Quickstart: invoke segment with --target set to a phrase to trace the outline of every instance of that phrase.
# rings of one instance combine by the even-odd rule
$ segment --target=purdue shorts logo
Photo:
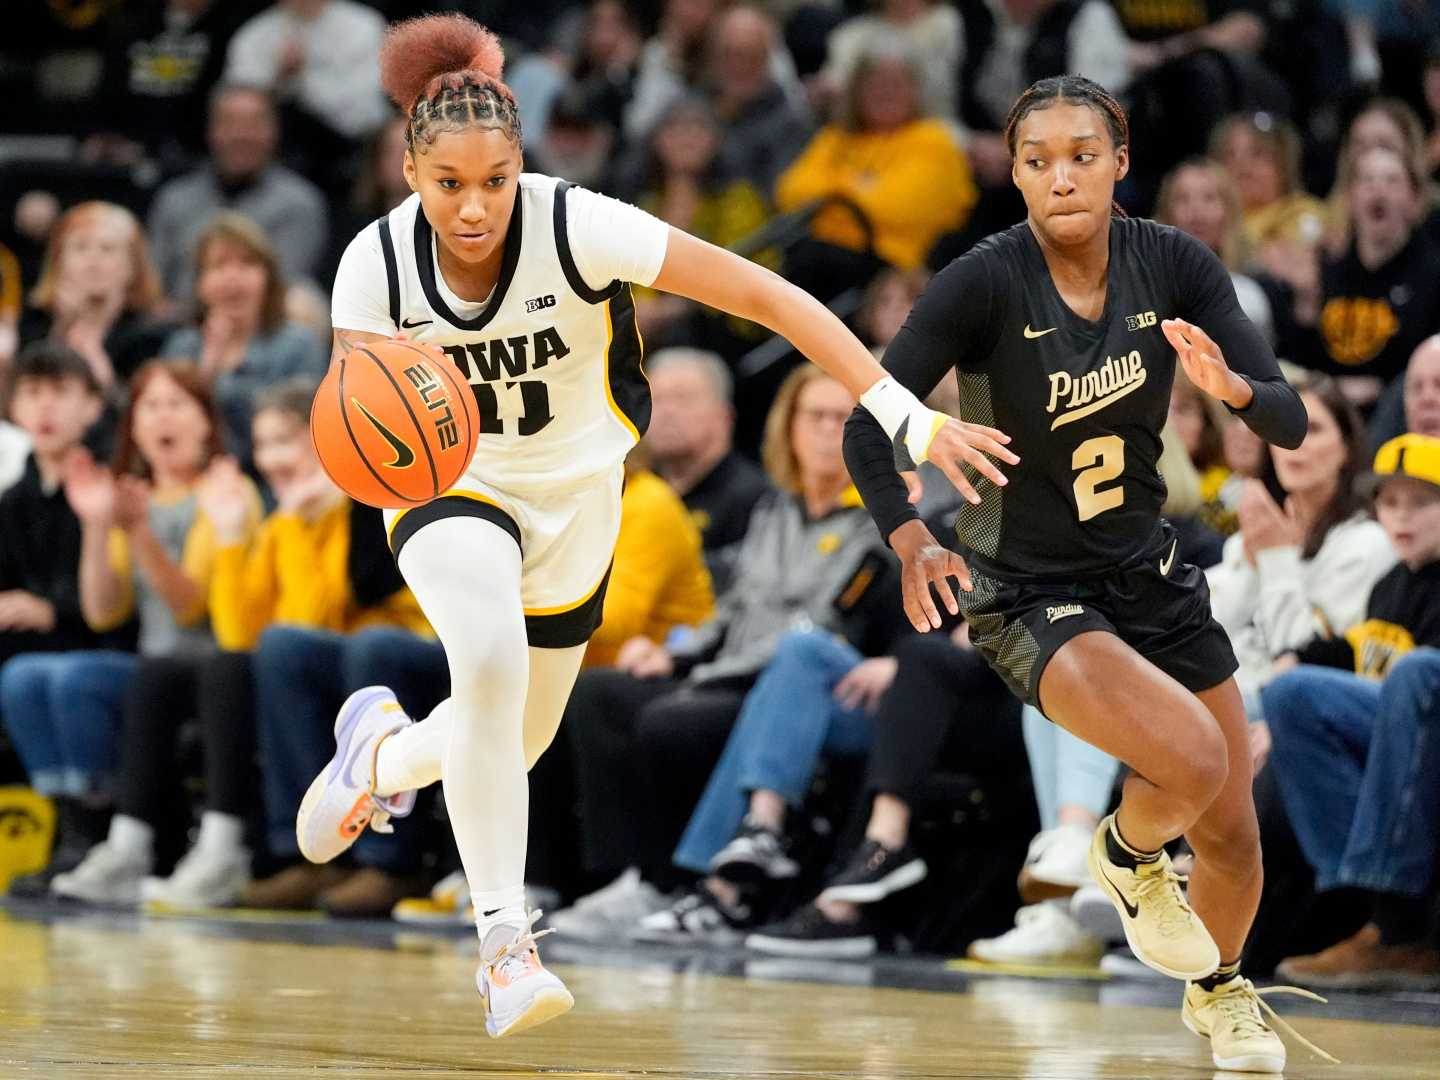
[[[1048,606],[1046,612],[1047,621],[1052,624],[1063,618],[1083,614],[1084,610],[1083,606],[1079,604],[1064,604],[1066,605]]]

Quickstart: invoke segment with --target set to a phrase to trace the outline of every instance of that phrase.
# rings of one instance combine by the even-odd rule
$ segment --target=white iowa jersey
[[[403,331],[410,339],[442,347],[472,386],[479,407],[480,431],[469,475],[516,494],[575,486],[616,468],[646,429],[651,410],[630,283],[651,284],[664,260],[668,226],[637,209],[544,175],[522,174],[495,290],[485,304],[464,303],[446,286],[437,266],[434,235],[416,194],[356,236],[344,255],[335,283],[331,320],[336,328],[391,334]]]

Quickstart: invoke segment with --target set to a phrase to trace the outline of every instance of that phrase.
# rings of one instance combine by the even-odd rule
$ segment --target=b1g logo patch
[[[530,299],[525,302],[526,312],[530,313],[555,307],[557,302],[556,297],[552,294],[548,294],[537,298]]]
[[[1134,331],[1155,326],[1157,321],[1154,311],[1148,311],[1126,317],[1128,331]]]

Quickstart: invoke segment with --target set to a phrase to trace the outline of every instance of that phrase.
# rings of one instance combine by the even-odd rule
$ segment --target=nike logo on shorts
[[[1162,576],[1168,577],[1169,573],[1173,566],[1176,552],[1178,545],[1178,538],[1172,541],[1172,546],[1168,556],[1159,563],[1159,570]]]

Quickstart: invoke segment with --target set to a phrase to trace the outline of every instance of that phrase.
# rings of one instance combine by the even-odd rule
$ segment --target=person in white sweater
[[[1208,572],[1213,613],[1232,639],[1240,665],[1237,676],[1251,720],[1261,720],[1259,690],[1271,677],[1274,660],[1313,638],[1339,635],[1363,618],[1371,587],[1396,561],[1385,532],[1369,516],[1356,482],[1366,466],[1363,423],[1331,379],[1315,376],[1296,385],[1310,417],[1307,439],[1294,451],[1271,447],[1259,479],[1247,481],[1238,509],[1241,530],[1227,541],[1221,563]],[[1263,729],[1255,733],[1257,754],[1266,746]]]

